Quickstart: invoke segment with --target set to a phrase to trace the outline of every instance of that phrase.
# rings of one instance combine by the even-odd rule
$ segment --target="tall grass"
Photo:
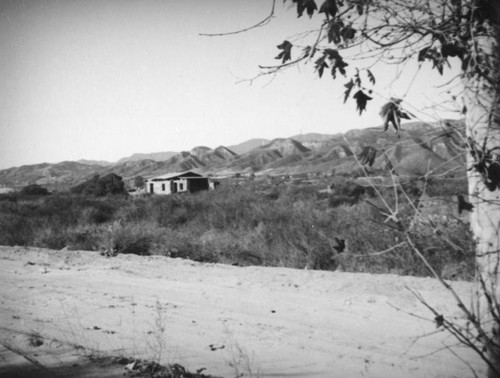
[[[228,182],[213,191],[136,198],[118,197],[96,198],[67,194],[25,198],[21,196],[0,198],[0,244],[36,246],[57,249],[67,248],[71,250],[99,250],[111,253],[157,254],[190,259],[203,262],[215,262],[242,265],[259,265],[330,270],[339,269],[355,272],[393,273],[413,275],[427,275],[427,268],[404,246],[380,254],[398,243],[399,232],[388,227],[369,204],[362,200],[353,204],[331,199],[331,195],[320,194],[315,186],[283,184],[269,186],[257,181],[248,181],[241,185]],[[454,278],[469,278],[473,269],[473,242],[466,224],[452,220],[438,221],[438,226],[451,244],[436,235],[436,229],[422,222],[413,227],[414,235],[433,266],[440,272],[453,265],[463,267]],[[347,248],[343,253],[336,253],[337,238],[346,240]],[[346,186],[343,193],[335,193],[343,196],[353,189]],[[413,217],[408,210],[408,222]]]

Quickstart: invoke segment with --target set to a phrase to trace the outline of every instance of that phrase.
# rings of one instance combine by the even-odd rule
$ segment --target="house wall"
[[[178,179],[157,181],[147,180],[146,183],[146,192],[161,195],[167,195],[175,193],[190,192],[195,192],[203,190],[209,190],[209,182],[208,178],[198,178],[194,179],[184,178],[176,178]]]
[[[184,192],[188,191],[188,179],[182,178],[181,179],[177,179],[172,181],[173,186],[172,187],[172,191],[177,193]],[[176,184],[176,188],[175,186]]]
[[[164,181],[151,181],[147,180],[146,187],[147,193],[162,194],[171,194],[171,189],[170,180]]]
[[[168,195],[173,193],[177,193],[184,192],[188,191],[188,180],[183,178],[172,180],[153,181],[147,180],[146,187],[147,193],[152,193],[162,195]]]

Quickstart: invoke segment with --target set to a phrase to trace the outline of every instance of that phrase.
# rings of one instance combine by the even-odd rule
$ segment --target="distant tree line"
[[[92,195],[98,197],[102,196],[111,195],[126,194],[127,192],[126,188],[121,176],[117,175],[113,173],[111,173],[101,177],[97,174],[88,180],[70,189],[71,192],[75,194]]]
[[[45,188],[37,184],[31,184],[22,188],[20,192],[22,195],[33,196],[44,195],[48,195],[49,191]]]
[[[89,179],[69,189],[70,193],[100,197],[110,195],[119,195],[128,194],[122,177],[113,173],[111,173],[101,177],[98,173]],[[20,194],[26,196],[38,196],[51,194],[48,189],[38,184],[30,184],[20,189]],[[142,186],[144,186],[144,179],[141,177],[136,178],[136,187],[138,182],[142,181]]]

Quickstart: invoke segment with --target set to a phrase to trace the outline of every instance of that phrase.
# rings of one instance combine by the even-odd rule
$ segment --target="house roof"
[[[186,171],[184,172],[174,172],[168,173],[164,175],[158,176],[151,178],[148,179],[148,181],[159,181],[170,180],[182,177],[187,178],[203,178],[201,175],[191,171]]]

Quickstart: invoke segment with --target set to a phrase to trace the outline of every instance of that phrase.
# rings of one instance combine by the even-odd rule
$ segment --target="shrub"
[[[123,180],[122,182],[122,177],[117,175],[113,173],[111,173],[103,177],[101,177],[97,174],[90,179],[70,189],[73,194],[79,194],[96,196],[117,195],[123,195],[127,194]]]
[[[115,214],[115,219],[125,223],[132,222],[134,223],[148,220],[156,216],[153,216],[156,212],[155,206],[151,197],[145,198],[130,197],[129,199],[118,207],[117,208]]]
[[[88,250],[95,251],[99,250],[102,245],[103,247],[104,233],[104,226],[78,226],[68,230],[67,234],[66,232],[68,250]]]
[[[0,245],[4,245],[13,246],[18,245],[25,246],[32,245],[33,235],[34,234],[32,222],[27,218],[14,212],[6,212],[4,206],[0,211]]]
[[[48,195],[49,193],[47,189],[37,184],[33,184],[23,187],[20,192],[22,194],[20,195],[31,196]]]
[[[343,270],[355,272],[392,273],[427,276],[429,271],[405,244],[389,252],[379,253],[401,242],[401,232],[387,226],[391,223],[363,199],[370,194],[359,194],[359,202],[351,204],[335,203],[319,195],[315,185],[289,185],[278,180],[275,186],[271,181],[255,180],[245,182],[244,186],[226,184],[213,191],[138,198],[116,196],[96,197],[57,194],[52,196],[17,198],[17,201],[0,201],[0,245],[32,245],[59,249],[65,247],[72,249],[101,250],[111,253],[158,254],[207,262],[219,262],[242,265],[260,265],[333,270],[340,266]],[[411,231],[411,235],[435,269],[455,278],[470,278],[473,267],[472,238],[466,225],[450,217],[434,219],[432,225],[428,221],[415,222],[413,208],[399,198],[399,214]],[[338,195],[350,198],[353,188],[348,179],[337,184]],[[394,190],[382,189],[386,201],[393,207],[396,202]],[[345,240],[348,248],[342,253],[335,252],[336,238]],[[371,198],[371,202],[378,206],[383,206],[378,198]]]
[[[118,222],[108,224],[104,230],[101,242],[101,248],[108,254],[112,255],[120,253],[125,254],[149,255],[151,245],[153,242],[153,238],[149,229],[145,224],[122,224]]]
[[[97,224],[101,224],[109,222],[114,219],[114,215],[119,205],[111,201],[105,201],[100,200],[89,202],[82,210],[82,215],[84,223]]]
[[[81,214],[78,207],[79,205],[79,201],[71,196],[59,195],[54,195],[35,202],[35,201],[22,204],[28,214],[33,217],[41,219],[43,221],[47,222],[47,226],[54,225],[57,227],[67,227],[77,223]]]
[[[34,236],[34,245],[46,248],[59,250],[64,248],[68,246],[68,238],[66,234],[66,230],[61,230],[57,228],[49,227],[51,228],[39,228]]]

